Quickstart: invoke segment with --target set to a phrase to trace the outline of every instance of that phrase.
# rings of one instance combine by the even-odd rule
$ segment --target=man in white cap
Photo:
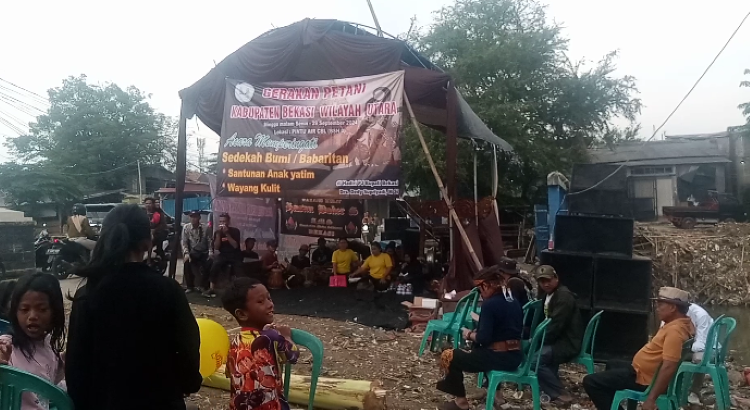
[[[679,366],[682,356],[682,346],[695,332],[693,324],[688,316],[689,304],[689,293],[675,287],[661,287],[656,300],[656,314],[665,324],[647,344],[636,353],[630,366],[587,375],[583,380],[584,388],[598,410],[610,410],[616,391],[627,389],[643,391],[651,384],[658,369],[658,374],[649,395],[642,406],[642,410],[656,410],[656,397],[665,393]]]

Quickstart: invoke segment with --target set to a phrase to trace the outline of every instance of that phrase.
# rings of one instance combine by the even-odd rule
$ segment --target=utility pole
[[[142,187],[143,188],[140,162],[138,159],[137,163],[138,175],[138,183],[139,203],[143,203]]]
[[[199,137],[197,138],[198,160],[198,164],[199,172],[202,174],[204,171],[205,157],[205,138],[203,137]]]

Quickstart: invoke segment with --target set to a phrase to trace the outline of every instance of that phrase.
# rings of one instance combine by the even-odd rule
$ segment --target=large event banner
[[[256,84],[230,79],[226,80],[225,110],[222,128],[219,156],[218,195],[226,197],[282,197],[350,199],[393,198],[399,195],[401,157],[399,135],[404,87],[404,71],[398,71],[374,76],[329,80]]]
[[[341,237],[356,238],[361,237],[361,230],[364,207],[363,201],[359,200],[343,199],[344,200],[329,199],[301,198],[303,199],[285,199],[282,208],[281,232],[284,234],[314,237],[341,238]]]

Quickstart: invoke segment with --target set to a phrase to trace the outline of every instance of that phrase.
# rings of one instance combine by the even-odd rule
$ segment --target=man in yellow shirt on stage
[[[338,249],[332,253],[332,271],[334,275],[348,275],[352,272],[353,266],[359,261],[357,254],[352,250],[348,248],[348,240],[345,238],[340,238],[338,244]]]
[[[375,290],[381,292],[388,291],[390,279],[390,274],[393,267],[393,263],[391,258],[388,254],[382,253],[381,245],[377,242],[373,242],[371,246],[371,256],[367,258],[361,267],[350,276],[354,277],[359,276],[364,276],[365,273],[369,273],[368,277]]]

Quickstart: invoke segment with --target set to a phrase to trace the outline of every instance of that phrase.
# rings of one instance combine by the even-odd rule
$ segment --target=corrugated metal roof
[[[660,141],[652,141],[645,143],[641,141],[629,142],[618,144],[614,150],[606,148],[588,150],[591,163],[609,163],[616,164],[627,163],[631,165],[667,165],[713,163],[722,163],[731,162],[728,157],[719,147],[716,139],[671,139]]]

